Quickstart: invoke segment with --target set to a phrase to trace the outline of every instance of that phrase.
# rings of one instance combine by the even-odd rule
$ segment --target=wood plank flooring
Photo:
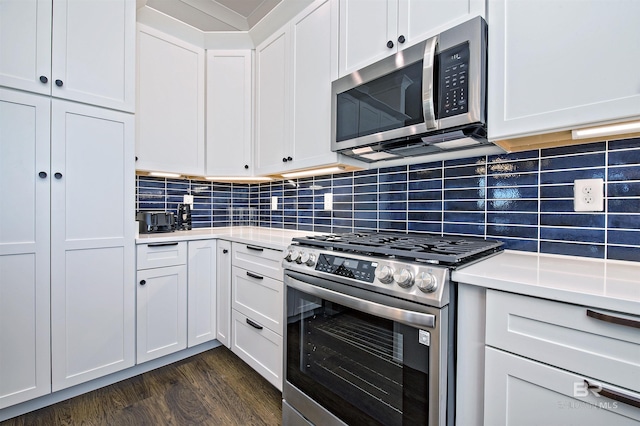
[[[223,345],[216,348],[165,367],[154,370],[132,378],[0,423],[1,426],[46,425],[136,425],[280,425],[282,416],[281,409],[281,393]]]

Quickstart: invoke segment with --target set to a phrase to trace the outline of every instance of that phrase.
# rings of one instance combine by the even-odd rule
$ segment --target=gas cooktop
[[[374,233],[354,233],[330,234],[293,238],[294,242],[302,246],[310,246],[330,250],[355,253],[365,255],[400,258],[455,266],[468,263],[474,260],[502,251],[503,242],[475,237],[443,236],[432,234],[412,234],[380,232]]]

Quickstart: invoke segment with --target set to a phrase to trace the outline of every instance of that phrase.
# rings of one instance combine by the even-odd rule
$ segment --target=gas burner
[[[475,259],[485,257],[502,250],[502,242],[474,237],[444,236],[429,234],[361,233],[345,233],[343,234],[331,234],[296,238],[292,240],[300,245],[314,246],[335,251],[342,251],[366,255],[401,258],[409,260],[424,261],[431,263],[442,263],[452,267],[465,264]]]

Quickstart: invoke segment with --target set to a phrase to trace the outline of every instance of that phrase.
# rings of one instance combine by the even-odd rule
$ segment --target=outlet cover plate
[[[597,178],[599,179],[579,179],[574,181],[574,211],[600,212],[604,210],[604,184],[603,179]]]

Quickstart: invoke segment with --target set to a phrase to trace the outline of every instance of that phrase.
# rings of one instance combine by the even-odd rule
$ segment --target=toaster
[[[171,232],[176,230],[176,222],[174,212],[154,211],[146,211],[144,212],[137,212],[136,219],[139,224],[139,233],[152,233]]]

